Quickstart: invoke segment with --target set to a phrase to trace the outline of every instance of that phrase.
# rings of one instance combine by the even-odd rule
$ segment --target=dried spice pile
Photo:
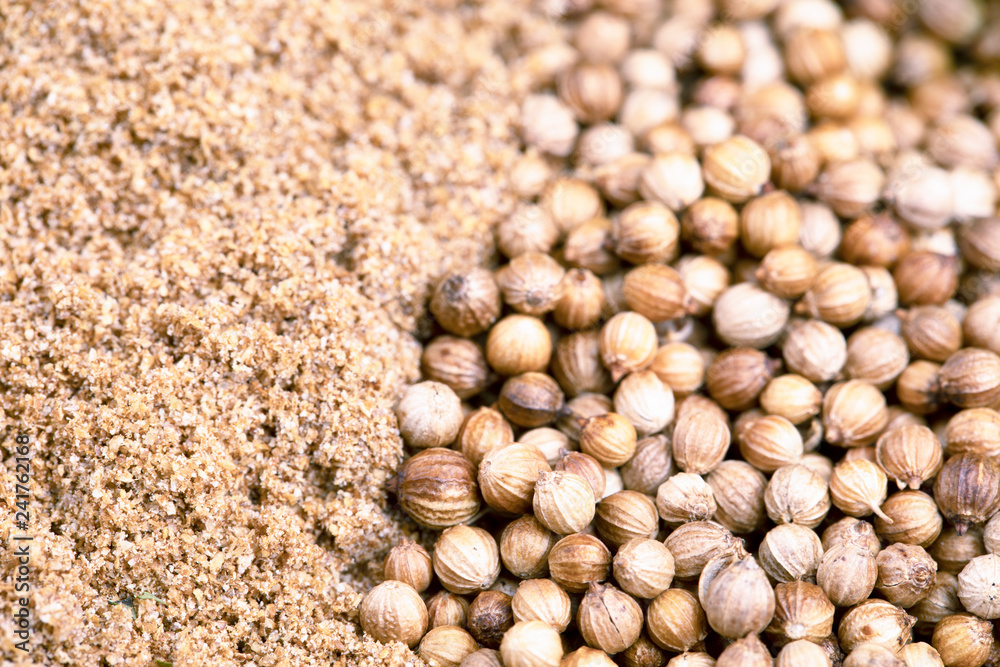
[[[135,665],[252,664],[387,664],[413,658],[409,651],[363,639],[352,622],[360,597],[348,580],[368,577],[366,561],[399,537],[399,513],[385,504],[384,476],[397,468],[403,454],[392,409],[402,385],[418,377],[418,331],[429,286],[445,269],[484,262],[492,255],[491,225],[512,208],[503,177],[517,150],[515,76],[500,50],[552,32],[551,22],[517,2],[385,1],[97,2],[0,3],[0,389],[4,465],[13,473],[14,434],[27,433],[32,439],[32,649],[28,657],[13,649],[14,557],[0,556],[0,655],[14,664]],[[15,486],[5,476],[0,503],[0,541],[12,545]],[[137,620],[119,598],[146,593],[161,599],[136,601]]]

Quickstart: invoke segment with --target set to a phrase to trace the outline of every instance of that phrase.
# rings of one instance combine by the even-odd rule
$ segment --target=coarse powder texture
[[[513,208],[504,177],[518,151],[516,61],[500,57],[507,46],[561,29],[520,1],[233,0],[227,3],[131,1],[0,3],[0,399],[4,466],[12,474],[16,433],[31,436],[31,635],[28,655],[14,648],[16,558],[0,556],[0,660],[3,664],[128,665],[378,665],[420,663],[406,647],[365,640],[355,622],[361,592],[380,575],[382,555],[401,534],[415,530],[385,496],[385,480],[403,458],[392,407],[404,384],[417,380],[420,347],[414,334],[426,324],[423,308],[433,283],[445,270],[488,262],[493,253],[491,225]],[[0,493],[0,540],[14,545],[15,485],[5,482]],[[110,604],[126,595],[159,597],[124,604]]]

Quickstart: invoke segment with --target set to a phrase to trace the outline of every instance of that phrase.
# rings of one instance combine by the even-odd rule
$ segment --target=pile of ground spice
[[[92,0],[75,3],[0,3],[0,447],[7,475],[0,494],[0,541],[15,545],[15,435],[28,434],[31,442],[31,636],[27,655],[15,648],[16,557],[0,554],[0,653],[9,664],[134,665],[374,665],[419,662],[407,649],[364,640],[354,622],[360,595],[380,571],[380,558],[402,532],[414,529],[387,500],[383,482],[403,457],[392,407],[403,385],[418,378],[418,339],[428,290],[445,269],[488,261],[493,251],[490,227],[514,205],[503,183],[517,151],[518,92],[502,47],[558,29],[522,1],[381,0],[234,0],[227,3]]]

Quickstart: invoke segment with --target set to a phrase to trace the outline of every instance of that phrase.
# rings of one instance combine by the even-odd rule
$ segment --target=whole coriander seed
[[[808,251],[797,245],[785,245],[771,248],[763,258],[755,275],[764,289],[782,298],[793,299],[802,296],[811,286],[818,272],[818,267],[814,257]],[[798,236],[793,240],[798,242]]]
[[[909,641],[915,619],[898,607],[884,600],[873,599],[864,601],[847,612],[841,620],[837,631],[841,646],[845,651],[851,651],[861,643],[872,643],[879,644],[896,652]]]
[[[360,619],[363,630],[377,640],[386,643],[399,640],[412,648],[416,646],[427,630],[428,619],[427,610],[418,593],[408,584],[390,580],[377,585],[366,594],[361,604]]]
[[[592,456],[606,467],[616,467],[628,461],[635,452],[637,437],[635,428],[627,418],[614,412],[589,417],[583,424],[580,433],[580,445],[581,451]]]
[[[625,592],[640,598],[652,599],[669,588],[674,576],[674,560],[666,546],[654,539],[640,537],[632,539],[621,546],[613,560],[613,573],[615,579]]]
[[[941,446],[934,432],[925,426],[913,424],[886,431],[878,440],[875,446],[875,457],[877,462],[898,485],[900,489],[910,488],[916,490],[925,482],[935,476],[941,468],[942,459]]]
[[[592,185],[578,178],[562,176],[551,181],[545,188],[540,198],[540,204],[545,213],[553,220],[563,234],[567,234],[584,223],[604,215],[604,205],[598,192]]]
[[[917,306],[899,313],[902,324],[902,333],[907,345],[916,357],[938,362],[944,362],[962,346],[962,333],[961,324],[946,308],[938,306]]]
[[[669,526],[674,527],[686,522],[708,520],[715,514],[717,506],[712,489],[701,476],[688,473],[678,473],[661,484],[656,495],[656,506],[660,516]]]
[[[611,375],[603,364],[600,352],[600,331],[585,331],[570,334],[561,338],[556,346],[551,366],[553,376],[568,396],[574,397],[591,392],[602,394],[610,392],[614,385]]]
[[[670,439],[661,434],[641,439],[637,443],[635,452],[630,460],[621,466],[619,470],[623,480],[624,488],[648,495],[655,495],[660,486],[676,472],[671,453]]]
[[[608,218],[598,217],[586,221],[573,228],[568,234],[564,242],[562,254],[566,263],[572,268],[584,268],[599,276],[605,276],[615,272],[620,266],[620,259],[613,253],[611,240],[612,224]],[[614,162],[610,167],[614,167]]]
[[[947,616],[964,610],[958,596],[958,581],[956,576],[948,573],[939,571],[935,578],[935,582],[924,597],[910,609],[910,613],[918,618],[917,626],[925,635],[927,630],[933,631],[935,625]]]
[[[716,663],[716,667],[769,667],[773,666],[773,660],[768,650],[756,635],[748,635],[732,643],[724,649]]]
[[[822,395],[818,388],[810,381],[798,374],[790,373],[776,377],[769,381],[761,393],[759,398],[761,406],[767,413],[784,417],[794,424],[800,424],[819,414],[822,401]]]
[[[480,503],[475,467],[468,459],[453,450],[441,448],[431,448],[422,451],[407,460],[395,477],[390,478],[387,484],[388,490],[396,495],[403,510],[418,523],[429,528],[440,529],[459,524],[471,518],[479,511]]]
[[[591,583],[587,592],[580,604],[577,617],[578,627],[583,638],[591,646],[602,650],[609,654],[619,653],[627,648],[639,638],[643,624],[643,615],[641,607],[633,598],[612,586],[598,583]]]
[[[944,663],[942,660],[938,651],[929,644],[924,642],[913,642],[901,648],[899,655],[906,667],[944,667]]]
[[[790,370],[814,382],[827,382],[838,376],[847,360],[847,346],[845,337],[836,327],[819,320],[807,320],[789,325],[782,347],[782,354],[786,364]]]
[[[1000,397],[1000,356],[991,351],[975,348],[964,348],[951,355],[940,368],[940,384],[943,397],[953,404],[961,408],[989,407],[996,403]]]
[[[891,268],[899,258],[909,250],[911,240],[905,228],[888,213],[875,214],[865,213],[846,226],[844,230],[839,252],[843,260],[854,265],[871,265]]]
[[[758,554],[761,566],[774,581],[787,582],[799,580],[810,581],[815,579],[816,571],[824,551],[821,541],[814,531],[798,524],[788,523],[778,525],[768,531],[761,542]]]
[[[548,579],[530,579],[520,582],[511,602],[513,615],[516,622],[535,620],[546,622],[560,632],[564,632],[571,621],[571,602],[567,593],[554,582]]]
[[[723,254],[732,247],[739,234],[739,216],[731,204],[725,200],[713,197],[704,197],[693,203],[686,209],[681,220],[681,235],[696,251],[710,255]]]
[[[652,369],[628,374],[621,381],[614,395],[614,411],[630,421],[636,429],[637,437],[644,437],[662,431],[674,418],[674,397],[670,387],[664,384]]]
[[[525,514],[531,507],[536,482],[541,472],[550,472],[551,468],[540,450],[535,445],[519,443],[510,443],[486,454],[479,466],[478,477],[479,487],[484,499],[489,506],[501,513],[511,515]]]
[[[885,596],[888,601],[900,607],[907,608],[912,606],[925,596],[934,584],[938,565],[934,559],[920,546],[905,544],[892,544],[880,552],[876,558],[878,573],[876,588]]]
[[[987,554],[973,559],[966,565],[958,576],[958,596],[964,608],[982,618],[990,620],[1000,618],[1000,597],[998,593],[1000,589],[1000,556],[993,554]]]
[[[640,264],[670,261],[676,253],[680,226],[672,211],[660,202],[638,202],[628,206],[614,219],[611,237],[615,252],[621,258],[634,264]]]
[[[673,268],[660,264],[645,264],[626,272],[624,280],[624,295],[626,303],[631,310],[654,322],[679,318],[689,312],[691,301],[681,277]]]
[[[525,515],[514,520],[505,527],[501,534],[499,546],[499,552],[504,565],[512,574],[523,579],[530,579],[544,576],[548,571],[548,554],[558,538],[532,515]]]
[[[735,347],[742,346],[756,348],[768,347],[777,340],[788,320],[790,310],[788,304],[778,297],[750,283],[739,283],[724,290],[716,299],[713,310],[713,322],[716,332],[725,343]]]
[[[831,504],[827,484],[818,474],[802,465],[792,464],[781,467],[775,471],[768,483],[764,496],[766,510],[769,517],[776,523],[797,523],[809,528],[819,525],[828,512]]]
[[[940,534],[943,522],[933,498],[920,491],[900,491],[890,496],[881,507],[886,519],[877,516],[875,523],[876,530],[879,536],[891,543],[915,544],[926,548],[932,544]]]
[[[462,424],[463,418],[460,399],[450,387],[439,382],[426,381],[410,386],[405,390],[396,408],[396,414],[401,435],[406,443],[414,448],[422,449],[445,446],[454,441]]]
[[[667,653],[650,639],[647,632],[643,631],[638,640],[621,654],[624,667],[666,667],[668,657]],[[696,667],[695,663],[683,663],[682,667]]]
[[[955,256],[949,256],[929,251],[911,251],[900,259],[892,273],[898,290],[900,302],[905,305],[917,305],[942,304],[954,295],[957,288],[958,274]]]
[[[706,474],[717,468],[721,464],[730,445],[731,435],[727,423],[723,417],[708,411],[699,411],[689,414],[679,415],[674,428],[672,450],[674,460],[679,468],[687,473],[698,474]]]
[[[561,471],[549,472],[539,473],[532,502],[535,516],[542,525],[557,534],[567,534],[579,532],[589,525],[594,516],[595,510],[593,490],[587,480],[577,474]]]
[[[847,340],[847,357],[844,370],[848,377],[866,381],[883,391],[889,388],[910,362],[906,344],[901,337],[894,333],[874,327],[865,327],[854,332]]]
[[[996,352],[1000,349],[1000,335],[998,335],[997,324],[1000,320],[1000,296],[988,296],[979,299],[970,305],[962,324],[965,342],[968,346],[986,349]]]
[[[747,462],[763,472],[773,472],[785,465],[795,463],[803,454],[802,437],[793,424],[784,417],[770,415],[751,420],[744,428],[737,429],[737,437],[740,453]]]
[[[737,135],[707,148],[703,156],[702,165],[706,184],[723,199],[736,203],[741,203],[757,194],[769,179],[771,168],[770,159],[766,150],[753,140],[743,135]]]
[[[944,530],[929,550],[930,554],[936,562],[939,570],[955,574],[959,573],[973,558],[987,554],[983,536],[984,531],[978,528],[970,528],[963,535],[959,535],[956,529],[952,527]]]
[[[611,568],[611,553],[601,541],[592,535],[578,533],[564,537],[555,544],[549,554],[549,566],[551,579],[569,593],[582,593],[586,591],[590,583],[603,581],[607,578]]]
[[[441,591],[429,599],[426,604],[429,621],[429,628],[444,626],[450,626],[465,627],[469,603],[464,597],[445,591]]]
[[[457,447],[467,459],[477,467],[487,453],[496,448],[512,442],[514,438],[513,431],[510,425],[499,411],[488,407],[482,407],[467,415],[456,440]]]
[[[593,457],[587,454],[575,451],[564,454],[554,467],[554,471],[562,471],[574,473],[585,479],[593,491],[595,503],[604,497],[607,482],[603,466]]]
[[[496,282],[502,292],[504,301],[518,312],[528,315],[540,316],[553,310],[563,296],[565,271],[550,255],[536,252],[527,252],[516,257],[497,271]]]
[[[560,667],[616,667],[616,663],[611,659],[605,651],[584,646],[570,653],[566,654],[560,664]]]
[[[940,407],[942,400],[940,373],[941,366],[929,361],[918,360],[910,364],[897,379],[896,388],[897,397],[904,408],[913,413],[921,415],[932,413]]]
[[[606,497],[597,504],[594,522],[598,534],[606,541],[616,547],[632,539],[639,537],[655,537],[658,531],[658,514],[653,501],[643,494],[633,491],[622,490]]]
[[[907,667],[903,661],[896,652],[879,644],[871,643],[864,643],[855,647],[843,661],[842,667]]]
[[[777,247],[796,244],[799,238],[802,216],[798,202],[786,192],[778,190],[752,199],[742,209],[740,217],[740,240],[746,250],[755,257],[764,257],[768,252]]]
[[[506,418],[516,425],[527,428],[545,426],[556,419],[558,411],[563,407],[564,395],[556,382],[549,376],[542,373],[530,372],[509,378],[502,386],[499,399],[499,408]]]
[[[515,314],[502,318],[490,329],[486,344],[486,361],[499,375],[512,376],[528,372],[543,372],[548,365],[552,354],[552,336],[542,321],[536,317]]]
[[[688,309],[690,314],[698,316],[706,316],[713,307],[719,296],[730,284],[731,280],[729,269],[718,259],[705,255],[685,255],[677,263],[677,269],[684,284],[689,298]]]
[[[601,318],[606,305],[603,282],[588,269],[569,269],[563,281],[563,294],[553,311],[554,319],[560,326],[571,330],[586,329],[597,324]]]
[[[536,447],[550,466],[558,462],[565,452],[576,450],[576,444],[563,433],[557,429],[549,427],[541,427],[526,431],[520,436],[517,442]]]
[[[1000,457],[1000,413],[991,408],[971,408],[957,413],[949,419],[946,430],[946,450],[949,455],[972,453],[983,455],[995,459]]]
[[[497,248],[508,258],[513,258],[528,252],[549,253],[560,238],[560,229],[548,214],[538,205],[521,203],[512,214],[498,222],[496,229]]]
[[[734,639],[761,632],[771,621],[775,607],[774,594],[765,574],[751,555],[734,562],[717,574],[708,587],[706,596],[702,600],[707,619],[711,627],[724,637]]]
[[[766,516],[764,500],[764,493],[767,481],[762,473],[745,461],[724,461],[708,474],[706,480],[712,491],[716,507],[713,519],[735,534],[746,534],[754,532],[763,524]]]
[[[827,392],[823,401],[823,423],[826,439],[829,443],[843,447],[856,447],[870,444],[875,441],[885,428],[888,418],[884,395],[870,383],[858,380],[850,380],[833,385]]]
[[[962,535],[971,526],[981,525],[995,514],[1000,506],[1000,465],[991,459],[975,454],[962,454],[950,457],[942,467],[936,478],[934,486],[934,497],[945,518],[954,525],[958,534]]]
[[[970,614],[953,614],[941,620],[934,629],[932,644],[937,651],[945,665],[957,667],[970,667],[974,665],[984,665],[990,655],[993,645],[992,625]]]
[[[675,576],[679,579],[693,579],[699,577],[707,562],[718,555],[729,553],[743,553],[741,541],[734,537],[730,531],[720,525],[705,521],[684,523],[669,534],[664,543],[674,558]]]
[[[728,349],[716,356],[706,372],[706,386],[711,397],[722,407],[728,410],[746,410],[753,407],[758,397],[773,376],[778,363],[759,350],[738,347]]]
[[[477,651],[479,647],[469,632],[459,627],[446,625],[431,629],[422,639],[416,652],[418,656],[428,664],[437,667],[459,667],[465,657]]]
[[[601,330],[600,345],[601,358],[616,382],[628,373],[643,370],[651,364],[658,348],[658,341],[654,325],[645,317],[635,312],[622,312],[612,317]]]
[[[859,268],[848,264],[833,262],[821,267],[810,287],[796,306],[796,312],[806,314],[838,327],[845,327],[857,323],[865,314],[872,300],[872,290],[865,272]]]
[[[427,589],[431,582],[433,575],[430,555],[422,546],[411,540],[404,538],[390,550],[385,559],[383,567],[385,580],[394,580],[409,584],[419,593]]]
[[[491,381],[489,370],[483,351],[476,343],[470,340],[447,335],[436,338],[427,344],[421,358],[421,373],[429,380],[442,383],[451,388],[460,399],[467,399],[480,393]]]
[[[835,467],[829,483],[831,499],[835,506],[849,516],[860,517],[872,514],[883,515],[879,505],[887,498],[887,477],[881,468],[875,463],[865,460],[843,461]]]
[[[705,364],[699,351],[692,345],[682,342],[676,342],[663,345],[657,350],[649,369],[658,375],[661,381],[671,388],[675,398],[680,398],[688,395],[698,390],[702,384],[705,371]]]
[[[842,542],[826,549],[819,563],[816,576],[817,583],[824,591],[832,603],[838,606],[852,606],[868,598],[874,588],[877,578],[878,571],[875,557],[867,546],[856,539]]]
[[[824,650],[814,643],[802,639],[791,643],[782,648],[777,657],[775,663],[776,667],[828,667],[831,663]]]
[[[504,634],[500,649],[504,667],[558,667],[564,654],[562,642],[558,631],[542,621],[527,621],[516,624]]]
[[[436,320],[449,332],[461,336],[470,337],[487,330],[499,317],[501,310],[501,299],[499,290],[491,272],[483,268],[476,268],[464,273],[454,273],[447,276],[438,284],[430,301],[430,309]]]
[[[774,589],[775,603],[775,613],[766,631],[778,647],[791,642],[806,640],[817,644],[832,633],[835,608],[820,586],[803,581],[797,580],[778,584]]]
[[[514,623],[514,618],[511,606],[511,597],[500,591],[490,590],[479,593],[469,606],[467,623],[469,632],[475,641],[487,648],[499,649],[503,635]]]
[[[703,610],[696,597],[684,589],[673,588],[665,591],[649,603],[646,615],[646,629],[650,638],[659,646],[668,650],[680,652],[689,650],[708,635],[709,627]]]
[[[488,532],[480,528],[459,525],[451,527],[442,532],[434,546],[433,555],[433,563],[434,571],[442,585],[451,592],[458,594],[466,594],[487,589],[496,581],[500,571],[499,551],[495,540]]]

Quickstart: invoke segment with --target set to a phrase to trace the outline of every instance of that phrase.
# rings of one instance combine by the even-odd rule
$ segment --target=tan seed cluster
[[[975,0],[927,0],[914,10],[921,29],[898,23],[894,3],[859,0],[846,12],[829,0],[678,1],[662,16],[644,0],[569,3],[564,38],[529,49],[530,93],[521,116],[526,152],[511,177],[523,203],[496,231],[501,265],[445,276],[431,298],[436,324],[424,349],[423,378],[401,397],[396,418],[411,455],[390,484],[401,508],[421,526],[443,531],[428,549],[404,540],[386,557],[384,582],[362,604],[362,626],[377,639],[405,641],[431,664],[569,667],[940,665],[974,667],[998,663],[990,622],[1000,613],[1000,289],[1000,226],[996,197],[1000,181],[1000,80],[987,66],[1000,56],[1000,23],[985,21]]]

